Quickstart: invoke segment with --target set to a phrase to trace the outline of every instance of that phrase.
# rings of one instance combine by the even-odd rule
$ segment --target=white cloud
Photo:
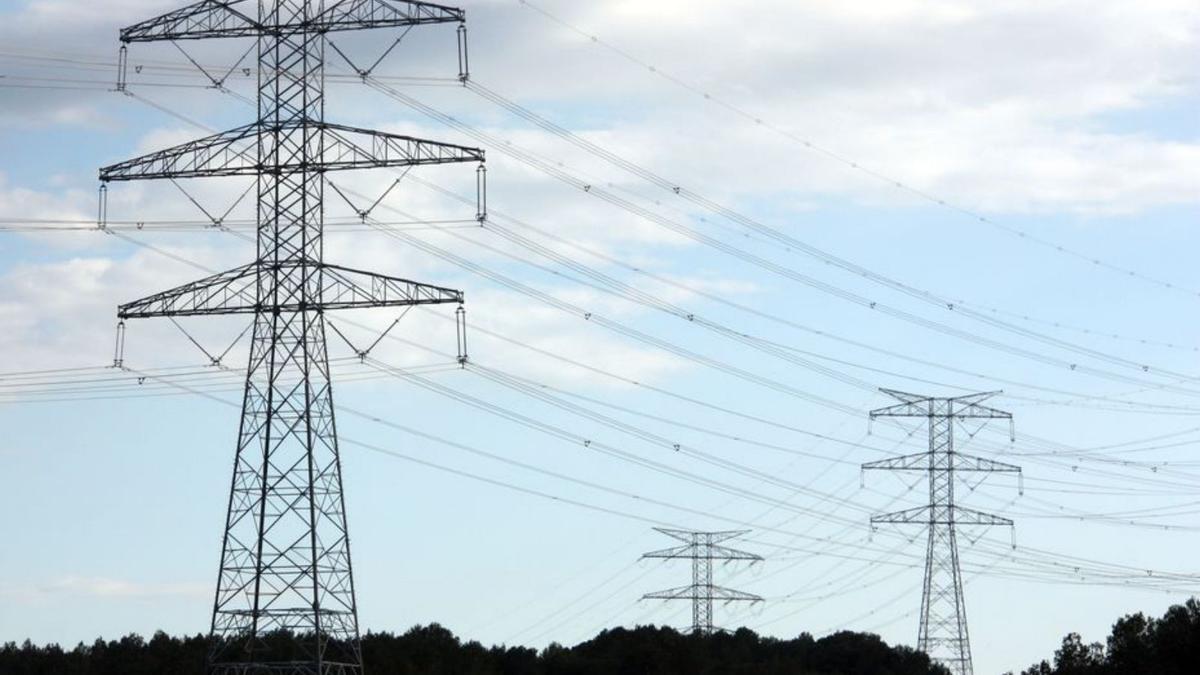
[[[212,592],[207,584],[184,582],[166,583],[133,581],[101,577],[70,575],[27,586],[8,586],[0,589],[0,595],[16,601],[28,603],[61,597],[127,599],[181,597],[204,597]]]

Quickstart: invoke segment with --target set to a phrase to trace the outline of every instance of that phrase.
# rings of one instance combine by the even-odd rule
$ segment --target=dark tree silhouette
[[[486,647],[476,642],[464,642],[444,627],[435,624],[412,629],[404,634],[369,633],[361,640],[369,675],[947,675],[942,668],[931,665],[927,656],[905,647],[890,647],[875,635],[842,632],[818,640],[805,633],[792,640],[766,639],[748,630],[704,636],[684,635],[670,628],[643,627],[605,631],[590,640],[573,647],[552,645],[541,652],[522,647]],[[201,675],[209,641],[203,636],[175,638],[159,632],[148,641],[134,634],[114,641],[101,640],[66,651],[58,646],[9,643],[0,648],[0,675]]]
[[[1181,605],[1172,606],[1160,619],[1148,618],[1140,613],[1125,616],[1116,622],[1105,644],[1096,643],[1086,644],[1079,635],[1073,633],[1064,638],[1062,645],[1055,653],[1054,662],[1044,661],[1025,670],[1021,675],[1195,675],[1200,672],[1200,601],[1194,598]]]

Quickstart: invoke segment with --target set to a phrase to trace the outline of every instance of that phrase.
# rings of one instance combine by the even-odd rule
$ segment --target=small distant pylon
[[[873,516],[870,524],[925,524],[928,535],[918,648],[955,675],[973,675],[973,669],[957,541],[956,526],[965,525],[1013,527],[1012,520],[955,505],[956,473],[967,472],[987,473],[1000,472],[1021,474],[1021,467],[956,452],[954,446],[955,425],[969,419],[988,420],[1000,419],[1009,420],[1011,437],[1012,414],[980,404],[1000,392],[979,393],[950,398],[936,398],[885,389],[884,393],[900,401],[894,405],[871,411],[870,418],[891,417],[926,418],[928,426],[928,451],[864,464],[862,470],[919,471],[928,473],[929,504],[898,512]]]
[[[707,635],[714,632],[713,615],[713,601],[758,603],[765,600],[759,596],[719,586],[713,584],[713,561],[748,561],[752,564],[763,560],[762,556],[718,545],[722,542],[744,535],[750,531],[700,532],[655,528],[659,532],[680,541],[684,545],[643,554],[642,559],[688,559],[692,561],[692,585],[647,594],[641,599],[680,600],[691,600],[693,604],[692,634]]]

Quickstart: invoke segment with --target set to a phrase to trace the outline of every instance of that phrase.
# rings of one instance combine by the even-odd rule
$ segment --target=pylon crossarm
[[[685,545],[677,547],[655,551],[643,554],[642,558],[665,559],[695,559],[702,558],[717,561],[763,561],[762,557],[755,554],[726,547],[718,546]]]
[[[953,522],[958,525],[975,525],[1012,527],[1015,523],[1010,519],[958,506],[954,506],[952,510],[953,518]]]
[[[690,585],[646,594],[641,598],[644,600],[666,600],[691,599],[698,594],[704,594],[705,591],[693,585]]]
[[[461,291],[334,265],[314,263],[291,263],[276,265],[252,263],[120,306],[117,315],[122,319],[252,313],[256,311],[300,311],[308,309],[330,310],[459,303],[465,299]],[[293,298],[282,298],[275,301],[257,299],[257,285],[261,275],[295,276],[320,280],[319,303],[305,303]]]
[[[346,126],[303,121],[275,127],[257,122],[118,163],[100,170],[101,181],[117,181],[255,175],[265,172],[292,173],[303,171],[329,171],[485,161],[484,152],[480,149]],[[268,157],[281,136],[302,134],[306,141],[305,153],[289,153],[283,162],[265,167],[259,160],[260,145]]]
[[[728,602],[762,602],[765,600],[761,596],[719,586],[712,586],[710,599]]]
[[[166,40],[192,40],[196,39],[254,37],[264,35],[326,32],[445,23],[465,21],[465,12],[460,9],[422,2],[399,0],[339,0],[312,19],[276,24],[263,24],[242,11],[257,13],[255,5],[244,0],[205,0],[130,26],[120,32],[122,42],[146,42]]]
[[[920,523],[927,524],[932,522],[932,508],[929,506],[922,506],[900,511],[884,514],[873,515],[870,520],[872,525],[885,524],[909,524]]]
[[[311,23],[326,31],[356,30],[361,28],[402,27],[418,25],[448,23],[462,23],[465,19],[465,12],[461,9],[424,2],[397,0],[342,0],[335,3]]]
[[[705,586],[689,585],[676,588],[650,593],[643,596],[642,600],[675,600],[684,599],[713,600],[729,602],[739,601],[754,602],[764,602],[764,597],[718,586]]]
[[[713,560],[724,561],[749,561],[756,562],[761,561],[764,559],[759,555],[748,552],[721,546],[711,546],[711,556]]]
[[[873,419],[885,417],[925,417],[930,415],[929,402],[919,402],[906,402],[870,411],[868,418]]]
[[[222,1],[216,0],[204,0],[121,29],[120,36],[122,42],[143,42],[163,40],[198,39],[214,37],[241,37],[258,35],[263,32],[259,22],[234,7],[243,4],[248,11],[254,13],[258,10],[252,5],[245,4],[243,0]]]
[[[928,471],[930,467],[930,456],[928,452],[888,458],[863,464],[861,468],[865,470],[915,471]],[[994,472],[1021,473],[1021,467],[980,457],[958,453],[954,453],[952,469],[958,472]]]
[[[929,403],[933,397],[886,388],[881,388],[879,391],[906,404]]]
[[[998,391],[975,393],[947,399],[940,399],[889,389],[881,389],[880,391],[900,401],[898,404],[873,410],[869,413],[871,419],[882,417],[914,417],[951,416],[957,418],[1012,419],[1011,413],[981,405],[981,402],[1002,393]],[[937,404],[943,405],[946,409],[935,409]]]
[[[685,543],[693,543],[698,536],[703,536],[704,540],[715,544],[724,541],[741,536],[750,532],[749,530],[710,532],[694,532],[669,528],[657,527],[653,529],[662,534],[669,536]]]
[[[953,470],[957,472],[989,472],[1022,473],[1021,467],[980,457],[958,453],[953,454]]]
[[[171,289],[122,305],[118,309],[118,317],[124,319],[242,313],[254,312],[256,305],[257,264],[252,263]]]
[[[930,456],[928,452],[920,453],[883,459],[863,464],[861,468],[864,470],[884,470],[901,471],[912,470],[927,471],[929,468],[929,460]]]
[[[951,408],[949,413],[954,417],[960,419],[1012,419],[1012,413],[985,406],[975,402],[964,401],[957,399],[951,399],[950,404]]]
[[[374,167],[398,167],[434,164],[473,162],[484,162],[484,150],[469,147],[342,125],[321,124],[323,150],[321,170],[335,170]]]
[[[890,524],[964,525],[1013,526],[1013,520],[957,506],[935,509],[929,506],[922,506],[900,511],[872,516],[871,525]]]
[[[204,176],[242,175],[256,175],[261,169],[258,165],[258,141],[261,124],[253,123],[105,167],[100,170],[100,179],[105,182],[151,179],[182,178]]]
[[[692,559],[698,557],[697,546],[687,545],[685,546],[675,547],[646,553],[641,557],[644,559]]]
[[[460,303],[465,299],[461,291],[339,266],[322,264],[322,309],[346,309]]]

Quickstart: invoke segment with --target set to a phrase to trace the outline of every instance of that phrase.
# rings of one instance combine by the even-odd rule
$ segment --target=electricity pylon
[[[213,675],[358,675],[363,670],[323,313],[329,310],[464,302],[460,291],[326,263],[323,258],[324,174],[329,171],[484,161],[482,150],[325,122],[325,47],[331,32],[458,22],[461,39],[465,14],[459,9],[403,0],[205,0],[121,30],[122,43],[228,38],[256,39],[258,119],[250,124],[101,169],[102,182],[223,176],[257,177],[257,257],[252,263],[121,306],[120,319],[231,314],[253,314],[253,335],[211,627],[213,642],[208,668]]]
[[[717,544],[745,534],[749,531],[694,532],[655,527],[658,532],[683,542],[682,546],[646,553],[641,558],[669,559],[690,559],[692,563],[692,584],[688,586],[647,594],[642,599],[681,600],[691,600],[693,605],[692,633],[706,635],[714,632],[713,617],[713,600],[719,600],[726,602],[763,602],[763,597],[714,585],[713,580],[713,561],[739,561],[761,562],[763,557]]]
[[[954,427],[966,419],[984,420],[1007,419],[1012,424],[1012,414],[980,404],[1000,392],[979,393],[951,398],[935,398],[884,389],[885,393],[901,403],[871,411],[870,419],[893,417],[926,418],[928,427],[928,451],[864,464],[863,470],[920,471],[928,473],[929,505],[871,517],[872,526],[883,524],[925,524],[928,529],[927,549],[918,648],[956,675],[973,675],[973,669],[957,542],[956,525],[1013,527],[1012,520],[958,506],[955,502],[956,472],[995,472],[1020,473],[1020,467],[956,452],[954,448]]]

